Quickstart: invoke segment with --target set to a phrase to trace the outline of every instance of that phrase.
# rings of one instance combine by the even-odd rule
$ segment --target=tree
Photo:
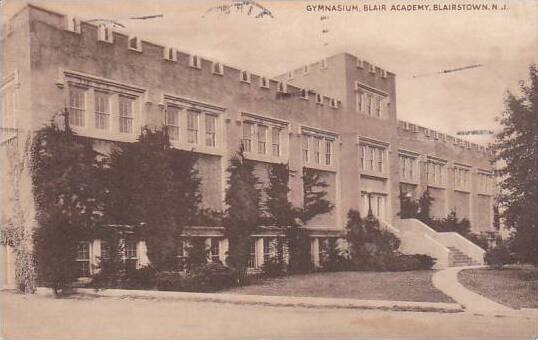
[[[296,225],[295,219],[297,218],[297,209],[295,209],[289,200],[288,196],[290,191],[289,182],[290,177],[292,174],[287,164],[271,164],[269,168],[269,184],[266,190],[267,199],[266,204],[266,210],[271,224],[280,227],[288,227]]]
[[[66,115],[65,129],[61,130],[53,120],[50,125],[37,131],[31,150],[33,159],[32,178],[38,226],[34,236],[39,281],[54,289],[56,294],[65,289],[77,276],[76,255],[77,243],[88,238],[102,217],[103,187],[100,174],[101,168],[90,140],[79,137],[72,132]]]
[[[229,256],[228,261],[231,266],[239,272],[241,282],[246,278],[246,272],[250,250],[251,241],[250,237],[253,233],[259,221],[259,217],[261,194],[258,184],[258,179],[254,174],[254,163],[245,158],[242,145],[238,152],[231,158],[230,163],[227,169],[228,177],[225,198],[226,207],[224,221],[225,233],[229,241]]]
[[[505,110],[500,118],[500,122],[503,127],[502,131],[496,135],[496,139],[493,148],[495,155],[494,159],[503,166],[497,171],[501,178],[499,200],[501,211],[501,217],[507,227],[513,230],[513,250],[519,256],[520,260],[538,265],[538,208],[538,156],[538,72],[536,66],[532,65],[529,69],[529,80],[521,83],[521,93],[520,97],[509,92],[505,101]]]
[[[330,186],[321,178],[321,172],[310,168],[304,168],[303,173],[304,199],[304,205],[301,214],[301,218],[305,224],[306,223],[318,215],[331,212],[334,206],[327,198],[327,193],[325,189]]]
[[[200,180],[194,167],[197,159],[193,152],[177,150],[171,147],[166,131],[144,128],[136,143],[122,144],[111,153],[109,166],[107,170],[108,192],[106,211],[108,222],[112,224],[143,225],[141,237],[147,242],[147,254],[152,266],[159,270],[174,270],[178,264],[176,259],[179,237],[184,229],[199,213],[200,196],[199,191]]]

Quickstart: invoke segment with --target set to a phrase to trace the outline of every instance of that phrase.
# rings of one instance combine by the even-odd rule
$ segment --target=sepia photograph
[[[0,0],[0,339],[538,339],[538,2],[531,0],[379,0]]]

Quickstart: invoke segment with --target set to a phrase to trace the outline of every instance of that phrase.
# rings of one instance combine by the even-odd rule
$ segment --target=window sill
[[[469,194],[470,192],[470,190],[469,189],[459,188],[454,188],[455,193],[456,192],[460,192]]]
[[[336,165],[329,165],[310,163],[304,163],[303,161],[303,167],[308,168],[319,170],[336,173],[337,172]]]
[[[133,133],[122,133],[118,131],[104,130],[100,130],[93,128],[81,127],[71,126],[72,130],[79,135],[103,140],[107,140],[125,142],[134,142],[137,140],[138,136]]]
[[[188,144],[173,142],[171,142],[171,146],[177,149],[186,151],[190,151],[198,153],[213,155],[218,156],[223,156],[224,152],[222,148],[220,147],[212,147],[194,144]]]
[[[251,152],[245,152],[246,157],[250,160],[265,162],[270,163],[287,163],[289,158],[282,155],[277,157],[270,155],[266,154],[262,154]]]
[[[414,179],[408,179],[400,177],[400,182],[403,183],[409,184],[418,185],[418,180]]]
[[[389,178],[388,175],[388,174],[382,172],[378,172],[366,170],[360,170],[360,174],[361,176],[374,177],[381,178],[386,180]]]

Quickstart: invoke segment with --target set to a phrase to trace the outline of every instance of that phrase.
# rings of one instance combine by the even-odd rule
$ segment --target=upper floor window
[[[323,96],[321,94],[317,93],[316,96],[316,103],[320,105],[323,105]]]
[[[69,89],[69,121],[71,125],[79,127],[85,127],[85,112],[86,108],[85,101],[85,90],[81,88],[72,86]]]
[[[269,88],[269,82],[267,78],[265,77],[260,77],[260,87],[265,88]]]
[[[300,92],[300,97],[303,99],[308,99],[308,90],[306,89],[301,89]]]
[[[217,117],[214,115],[206,113],[205,116],[205,124],[206,142],[206,146],[210,146],[212,147],[216,146],[216,123]]]
[[[258,125],[257,127],[258,151],[259,154],[266,154],[267,150],[266,146],[267,144],[267,133],[268,129],[267,126],[262,125]]]
[[[179,108],[172,106],[168,106],[165,113],[165,125],[166,125],[169,137],[172,142],[178,142],[180,137],[180,112]]]
[[[244,121],[242,125],[242,132],[243,136],[242,140],[242,144],[245,152],[252,152],[252,140],[253,130],[254,124],[250,122]]]
[[[272,127],[272,155],[275,157],[279,157],[280,155],[280,139],[281,129],[277,127]]]
[[[387,98],[386,96],[367,91],[363,89],[358,89],[355,94],[355,107],[357,112],[370,116],[374,117],[383,118],[386,114]]]
[[[480,193],[487,194],[492,194],[493,192],[494,184],[493,180],[493,176],[489,174],[481,173],[480,172],[477,174],[478,178],[478,190]]]
[[[325,165],[332,165],[332,146],[333,142],[330,140],[325,140]]]
[[[386,166],[386,148],[376,145],[364,144],[360,144],[360,161],[361,169],[364,170],[374,172],[381,173],[385,172]]]
[[[329,166],[333,165],[333,137],[327,137],[320,135],[313,135],[308,133],[304,133],[302,137],[303,163],[323,165]]]
[[[119,95],[119,128],[121,133],[133,133],[133,99],[125,96]]]
[[[426,169],[427,183],[430,185],[435,185],[439,186],[445,184],[445,167],[444,163],[437,162],[430,160],[426,162]]]
[[[110,126],[110,107],[109,98],[110,98],[108,94],[103,92],[95,91],[95,128],[103,130],[109,130]]]
[[[283,82],[278,82],[277,87],[277,92],[284,93],[288,92],[287,91],[287,85]]]
[[[455,189],[466,190],[468,190],[470,186],[470,170],[465,168],[459,167],[454,167],[454,183]]]
[[[192,144],[197,144],[198,142],[198,134],[199,128],[198,124],[199,114],[197,111],[189,110],[187,110],[187,143]]]
[[[399,156],[400,166],[400,175],[401,179],[407,180],[411,180],[413,181],[417,179],[417,161],[416,157],[409,156],[400,154]]]
[[[81,22],[80,18],[67,15],[66,17],[67,23],[67,30],[76,33],[81,33]]]
[[[323,69],[327,68],[328,66],[327,59],[322,59],[320,62],[320,68]]]

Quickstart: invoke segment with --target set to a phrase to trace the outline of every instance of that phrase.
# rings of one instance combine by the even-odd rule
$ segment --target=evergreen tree
[[[330,186],[326,182],[322,180],[320,171],[309,168],[304,168],[303,173],[304,199],[304,206],[301,214],[301,218],[305,224],[306,223],[318,215],[331,212],[334,206],[327,198],[327,193],[325,189]]]
[[[280,227],[287,227],[294,226],[297,215],[297,210],[292,205],[288,197],[290,190],[289,183],[290,175],[291,175],[288,164],[271,164],[269,168],[269,185],[266,191],[267,198],[266,209],[270,219],[270,224]]]
[[[177,264],[176,256],[178,239],[184,227],[190,224],[198,212],[200,200],[199,188],[200,180],[194,167],[197,159],[192,152],[176,150],[170,146],[168,135],[165,131],[144,128],[137,142],[121,145],[111,153],[107,176],[109,192],[106,207],[106,214],[109,223],[115,224],[142,225],[142,237],[147,243],[147,254],[152,266],[159,270],[173,270]]]
[[[360,253],[360,248],[366,241],[366,233],[361,216],[359,211],[351,209],[347,213],[346,234],[346,239],[350,247],[350,254],[352,258],[357,258]]]
[[[75,135],[69,127],[68,117],[63,130],[53,121],[47,126],[37,131],[32,148],[33,169],[32,174],[38,226],[34,236],[39,281],[54,289],[56,295],[78,277],[76,262],[77,243],[88,238],[99,221],[102,215],[103,189],[100,173],[100,167],[90,141]]]
[[[225,211],[224,224],[226,235],[229,241],[229,252],[228,263],[239,272],[241,280],[245,280],[251,241],[250,237],[254,232],[259,220],[259,216],[261,195],[258,185],[258,180],[254,173],[254,164],[245,158],[242,145],[238,153],[231,158],[229,167],[227,169],[228,176],[225,200],[227,207]]]
[[[504,165],[499,169],[499,174],[502,180],[500,187],[499,202],[502,209],[501,216],[505,225],[513,230],[513,249],[521,260],[538,265],[538,126],[538,71],[534,65],[529,68],[529,80],[521,83],[521,93],[520,97],[509,92],[505,102],[505,110],[500,119],[503,129],[496,137],[494,148],[496,161]]]

